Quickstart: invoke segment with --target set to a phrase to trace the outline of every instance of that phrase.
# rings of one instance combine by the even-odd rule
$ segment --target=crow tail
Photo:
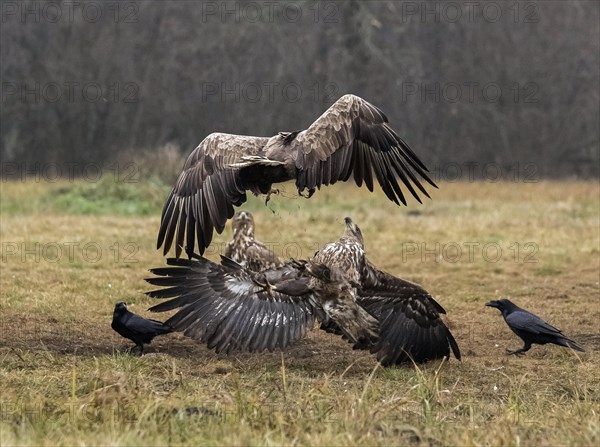
[[[558,340],[558,342],[561,346],[564,346],[580,352],[585,352],[585,350],[579,345],[574,341],[565,337],[562,338]]]

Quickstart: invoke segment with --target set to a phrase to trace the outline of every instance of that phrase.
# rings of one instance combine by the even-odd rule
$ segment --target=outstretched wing
[[[347,181],[352,174],[358,187],[364,182],[369,190],[373,192],[373,173],[388,198],[397,204],[401,202],[406,206],[406,201],[398,180],[406,187],[417,201],[422,202],[413,185],[425,196],[430,197],[420,182],[419,176],[433,186],[437,187],[427,174],[428,170],[418,157],[388,124],[388,119],[382,111],[362,98],[349,94],[343,96],[326,111],[306,130],[299,133],[293,142],[297,150],[296,166],[299,171],[296,182],[299,191],[310,190],[339,181]]]
[[[367,262],[363,273],[362,286],[359,290],[358,303],[380,321],[380,337],[377,343],[371,347],[371,352],[377,355],[378,360],[384,365],[396,364],[409,361],[421,362],[449,356],[451,348],[457,360],[461,358],[460,350],[453,336],[440,317],[445,311],[428,292],[419,286],[376,269],[373,265]]]
[[[285,348],[305,335],[306,331],[314,326],[315,310],[307,297],[293,297],[274,291],[271,297],[252,280],[252,273],[230,260],[225,259],[224,265],[218,265],[206,259],[190,260],[170,258],[167,262],[171,267],[152,269],[151,272],[158,276],[145,280],[154,285],[167,287],[147,293],[151,297],[172,299],[152,307],[151,311],[160,312],[179,308],[181,309],[164,323],[198,341],[207,343],[209,348],[226,353],[237,350],[256,352]]]
[[[164,255],[168,253],[174,240],[176,257],[180,256],[184,240],[187,253],[193,252],[196,238],[201,255],[210,244],[214,229],[221,234],[227,220],[234,215],[233,205],[238,206],[246,201],[246,190],[239,176],[239,170],[228,165],[240,161],[242,157],[259,154],[269,139],[264,137],[243,136],[219,133],[213,133],[204,139],[188,157],[180,174],[163,207],[160,228],[157,241],[157,249],[164,245]]]

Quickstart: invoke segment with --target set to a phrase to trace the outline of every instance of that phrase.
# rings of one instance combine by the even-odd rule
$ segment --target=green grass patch
[[[85,215],[146,216],[160,214],[163,203],[167,196],[170,187],[157,178],[129,183],[115,180],[109,176],[105,176],[96,181],[62,181],[55,183],[38,183],[29,188],[18,185],[12,189],[10,184],[3,185],[3,193],[0,209],[1,214],[16,215],[29,215],[39,213],[61,213],[73,215]]]

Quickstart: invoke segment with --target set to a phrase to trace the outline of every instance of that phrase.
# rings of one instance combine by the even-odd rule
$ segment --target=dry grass
[[[342,218],[349,214],[362,228],[370,258],[381,268],[423,285],[446,307],[450,324],[463,352],[463,361],[434,362],[420,367],[378,368],[370,354],[353,351],[342,340],[316,331],[284,354],[285,382],[281,354],[219,356],[177,334],[156,339],[141,359],[123,353],[128,343],[109,328],[115,301],[131,302],[133,311],[147,316],[151,300],[145,297],[147,268],[163,265],[162,255],[154,249],[160,206],[166,190],[150,191],[148,204],[138,215],[126,211],[93,216],[66,210],[53,199],[80,184],[2,183],[1,239],[2,243],[0,374],[0,445],[245,445],[252,444],[347,445],[596,445],[600,438],[599,222],[598,183],[534,183],[443,184],[423,207],[412,202],[408,208],[398,208],[376,195],[344,185],[324,189],[308,201],[296,196],[291,185],[266,208],[259,199],[252,199],[246,207],[255,213],[259,237],[281,253],[297,257],[310,255],[318,246],[336,238],[342,230]],[[536,346],[523,358],[506,357],[504,348],[519,346],[519,340],[507,329],[496,310],[483,307],[487,300],[505,295],[551,322],[588,348],[581,356],[557,346]],[[230,236],[229,229],[215,242],[210,258]]]

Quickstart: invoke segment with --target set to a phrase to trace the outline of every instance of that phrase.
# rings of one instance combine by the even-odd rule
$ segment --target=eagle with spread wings
[[[180,309],[165,323],[218,352],[246,351],[257,352],[284,349],[305,335],[319,320],[322,329],[341,335],[360,349],[369,349],[384,366],[410,361],[421,362],[449,356],[451,351],[460,360],[460,350],[450,331],[439,316],[446,312],[427,291],[417,285],[395,277],[376,268],[365,256],[362,232],[350,218],[345,218],[345,233],[335,242],[326,245],[309,260],[299,261],[292,260],[278,267],[255,272],[223,256],[220,265],[198,256],[194,259],[169,258],[167,262],[170,266],[150,270],[157,276],[146,279],[150,284],[165,287],[147,293],[153,298],[172,298],[149,309],[158,312]]]
[[[304,131],[281,132],[271,138],[214,133],[206,137],[188,157],[178,178],[163,207],[157,245],[166,255],[175,241],[175,256],[179,258],[183,249],[192,258],[196,244],[201,256],[210,244],[215,230],[221,234],[226,223],[234,214],[234,208],[243,204],[247,199],[247,192],[270,195],[274,183],[294,180],[299,194],[309,197],[322,186],[349,180],[352,176],[359,187],[363,184],[372,192],[375,178],[388,198],[396,204],[407,204],[401,183],[417,201],[421,202],[419,192],[430,197],[421,183],[421,178],[434,187],[438,187],[428,176],[428,170],[418,157],[388,124],[388,119],[382,111],[362,98],[347,93],[339,99]]]

